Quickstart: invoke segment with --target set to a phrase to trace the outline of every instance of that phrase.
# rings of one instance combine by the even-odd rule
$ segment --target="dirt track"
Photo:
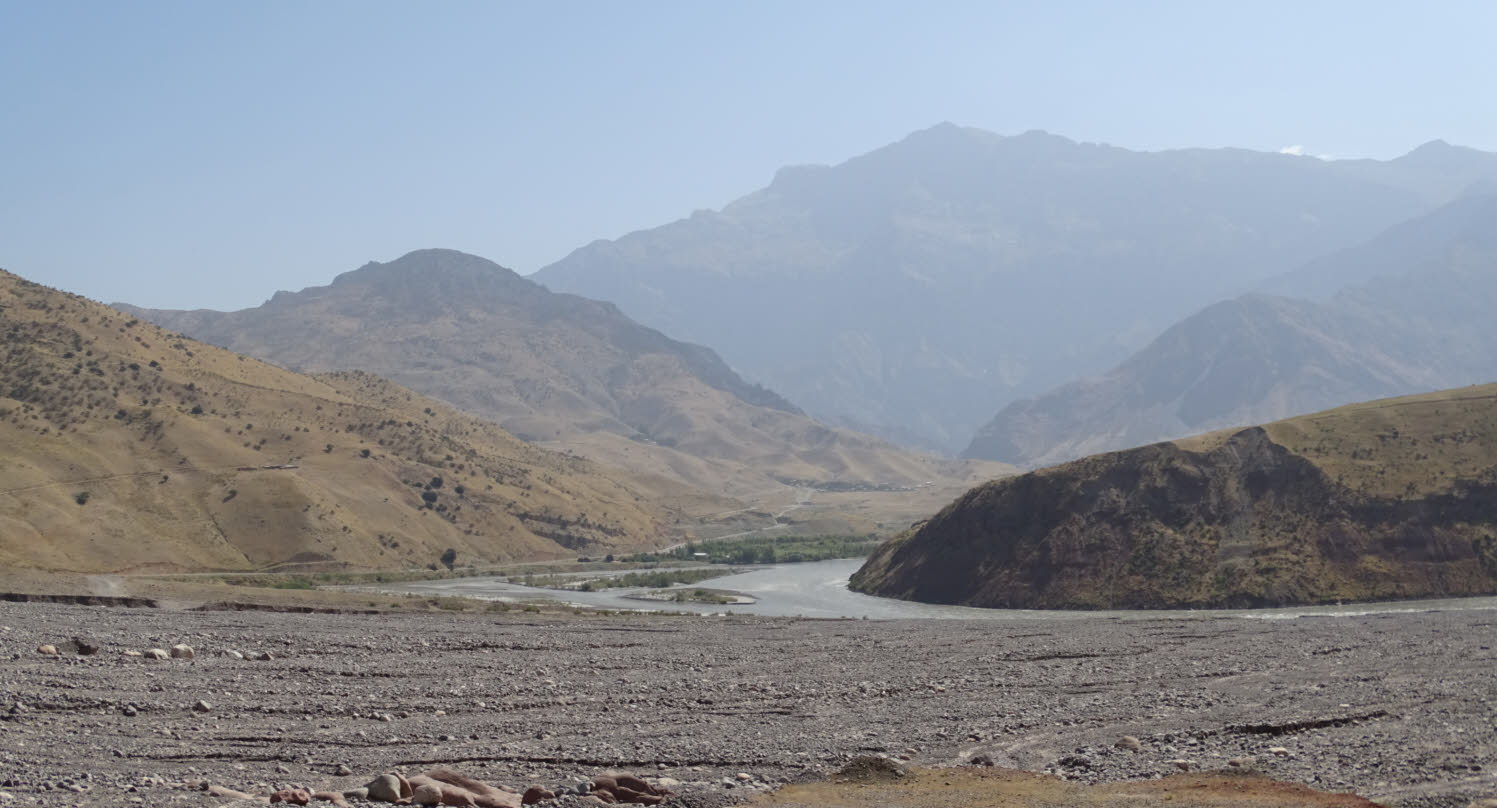
[[[1211,772],[1242,756],[1267,775],[1329,791],[1352,791],[1389,805],[1458,806],[1497,790],[1497,612],[1481,611],[1268,621],[1247,619],[1034,621],[1013,623],[818,621],[737,618],[472,616],[436,614],[337,615],[221,612],[0,603],[0,788],[21,804],[218,804],[191,787],[200,780],[247,790],[294,783],[342,791],[382,771],[448,764],[508,787],[567,783],[612,767],[695,782],[734,800],[763,784],[834,770],[855,754],[908,754],[919,764],[944,766],[984,753],[1000,766],[1053,771],[1086,782],[1150,777],[1175,771],[1174,759]],[[195,647],[195,660],[150,661],[121,655],[125,649],[168,648],[179,642]],[[103,646],[95,656],[75,657],[66,643],[79,635]],[[225,651],[272,652],[271,661],[229,659]],[[34,651],[40,642],[59,645],[62,658],[44,658]],[[1139,753],[1113,747],[1123,734],[1140,739]],[[721,784],[741,772],[751,776],[749,788]]]

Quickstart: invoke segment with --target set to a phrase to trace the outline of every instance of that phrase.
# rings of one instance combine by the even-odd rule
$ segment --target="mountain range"
[[[965,454],[1033,467],[1218,428],[1273,420],[1352,402],[1489,381],[1497,377],[1497,325],[1490,314],[1497,303],[1497,193],[1478,189],[1428,214],[1391,228],[1365,243],[1324,256],[1269,282],[1264,288],[1303,297],[1251,294],[1211,305],[1165,331],[1159,338],[1106,374],[1066,384],[1035,398],[1011,403],[979,432]]]
[[[297,371],[313,373],[358,369],[375,373],[494,422],[519,437],[551,448],[573,451],[612,466],[663,477],[719,495],[721,512],[742,508],[722,496],[757,504],[802,486],[874,489],[909,488],[928,483],[920,500],[934,507],[937,491],[948,495],[1011,469],[994,463],[951,460],[900,448],[880,439],[820,424],[771,390],[745,382],[709,349],[671,339],[626,317],[615,306],[575,295],[554,293],[486,259],[450,250],[428,249],[338,275],[330,285],[277,293],[261,306],[236,312],[146,310],[118,303],[120,308],[169,329]],[[836,528],[865,533],[885,518],[917,518],[919,506],[900,503],[892,514],[870,505],[869,518]]]
[[[1011,137],[944,123],[837,166],[786,167],[766,187],[717,210],[581,248],[532,277],[551,288],[612,301],[631,317],[682,339],[713,346],[736,370],[779,391],[817,417],[915,445],[957,453],[1003,405],[1111,367],[1199,308],[1268,283],[1298,265],[1366,241],[1388,228],[1431,212],[1497,172],[1497,156],[1435,141],[1397,159],[1336,161],[1233,149],[1138,152],[1034,131]]]

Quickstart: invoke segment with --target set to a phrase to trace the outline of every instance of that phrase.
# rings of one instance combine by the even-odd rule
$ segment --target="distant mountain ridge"
[[[1497,328],[1490,313],[1497,304],[1497,195],[1473,194],[1415,220],[1395,226],[1366,243],[1329,255],[1274,281],[1274,288],[1305,292],[1321,301],[1250,295],[1215,304],[1173,326],[1150,345],[1103,376],[1071,382],[1041,396],[1010,404],[979,432],[964,454],[1034,467],[1222,427],[1269,421],[1358,401],[1484,382],[1497,378]],[[1328,284],[1351,283],[1332,296],[1322,294]]]
[[[977,487],[916,528],[882,545],[852,578],[853,588],[872,594],[923,601],[1000,608],[1236,608],[1374,600],[1497,594],[1497,384],[1359,404],[1260,426],[1101,454]]]
[[[955,453],[1003,403],[1112,366],[1177,320],[1209,303],[1253,288],[1285,269],[1356,243],[1449,201],[1473,182],[1497,176],[1497,156],[1434,142],[1392,161],[1333,161],[1232,149],[1140,153],[1034,131],[1010,137],[944,123],[838,165],[787,167],[766,187],[713,211],[582,248],[532,276],[552,288],[614,301],[629,316],[683,338],[711,345],[741,372],[780,391],[816,416]]]
[[[338,276],[330,285],[277,294],[261,306],[236,312],[147,310],[121,306],[158,324],[283,366],[308,371],[367,369],[489,419],[524,439],[573,449],[612,465],[648,471],[733,497],[785,487],[781,479],[908,485],[951,475],[963,481],[975,466],[914,454],[867,436],[822,426],[772,391],[745,382],[708,348],[676,341],[631,320],[612,305],[569,294],[554,293],[486,259],[452,250],[419,250],[387,263],[373,263]]]

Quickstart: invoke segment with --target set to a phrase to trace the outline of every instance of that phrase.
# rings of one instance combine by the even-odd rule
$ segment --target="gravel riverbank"
[[[566,784],[615,768],[679,780],[698,804],[731,802],[769,785],[834,770],[855,756],[881,752],[933,766],[980,760],[1092,782],[1241,767],[1329,791],[1352,791],[1388,805],[1461,806],[1497,790],[1497,611],[1468,611],[1276,620],[1234,618],[845,621],[720,617],[391,614],[289,614],[0,603],[0,793],[0,805],[219,804],[194,787],[204,781],[246,791],[297,784],[341,792],[383,771],[447,765],[510,788]],[[149,660],[122,652],[192,645],[194,659]],[[94,656],[76,656],[75,637],[100,647]],[[58,658],[37,654],[40,644],[57,645]],[[1136,751],[1116,745],[1125,735],[1138,739]]]

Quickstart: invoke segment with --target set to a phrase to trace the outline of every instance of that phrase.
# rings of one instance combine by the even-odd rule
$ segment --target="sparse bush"
[[[74,496],[75,502],[80,506],[86,505],[92,495],[87,491],[79,491]]]

